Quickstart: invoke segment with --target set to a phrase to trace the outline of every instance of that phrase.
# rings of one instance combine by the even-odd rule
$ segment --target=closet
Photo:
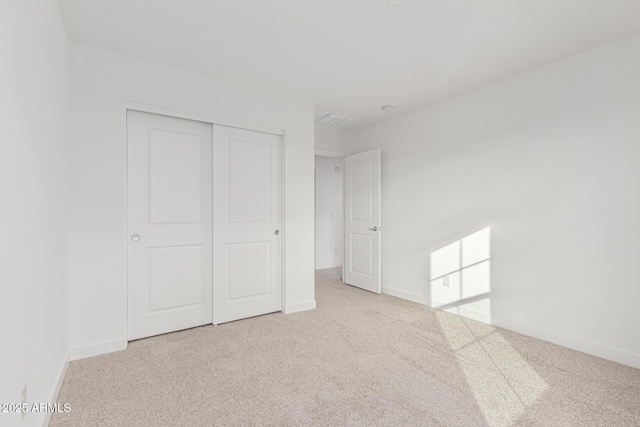
[[[128,339],[132,340],[212,323],[216,324],[283,310],[282,251],[282,135],[131,110],[127,114],[128,266]]]

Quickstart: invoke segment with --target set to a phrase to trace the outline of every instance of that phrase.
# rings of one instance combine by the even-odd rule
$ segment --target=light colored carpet
[[[404,426],[640,426],[640,371],[581,353],[393,297],[375,295],[340,283],[337,269],[320,271],[317,277],[317,310],[290,315],[272,314],[221,325],[202,327],[132,342],[127,350],[70,363],[58,401],[73,405],[70,414],[53,414],[51,426],[281,426],[391,425]]]

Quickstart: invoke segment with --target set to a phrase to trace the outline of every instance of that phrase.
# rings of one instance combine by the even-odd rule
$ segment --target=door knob
[[[377,226],[373,226],[375,227],[369,228],[369,230],[374,231],[378,231],[378,227]]]
[[[279,235],[280,231],[279,230],[275,230],[274,233],[276,236]]]
[[[140,240],[140,235],[136,234],[135,234],[131,236],[132,241],[137,242]]]

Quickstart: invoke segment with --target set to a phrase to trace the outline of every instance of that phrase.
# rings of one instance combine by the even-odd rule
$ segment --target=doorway
[[[381,149],[374,149],[338,158],[315,155],[315,205],[316,271],[331,268],[341,267],[341,278],[344,283],[380,294],[382,289],[381,272]]]
[[[343,169],[344,163],[343,158],[331,157],[316,155],[315,160],[315,270],[342,267],[344,258],[343,199]]]

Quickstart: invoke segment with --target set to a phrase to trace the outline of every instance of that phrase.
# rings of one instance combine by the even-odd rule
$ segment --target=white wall
[[[1,344],[0,357],[0,403],[20,403],[22,388],[27,385],[27,404],[51,402],[67,363],[67,257],[67,178],[68,112],[67,81],[68,43],[56,2],[40,0],[22,0],[3,7],[0,16],[0,118],[0,324]],[[46,413],[27,413],[23,423],[16,413],[0,413],[0,425],[34,426],[43,424]]]
[[[315,175],[316,179],[315,204],[315,268],[320,269],[337,267],[342,265],[343,259],[343,235],[342,192],[343,160],[339,158],[320,156],[315,156]]]
[[[70,216],[69,267],[69,318],[71,358],[78,358],[125,348],[127,339],[126,212],[125,111],[128,101],[285,130],[284,164],[285,174],[285,312],[314,308],[313,219],[314,214],[313,185],[313,107],[311,103],[289,99],[204,76],[72,43],[70,51],[71,174],[72,178]]]
[[[382,254],[383,285],[386,292],[423,302],[429,303],[429,253],[485,226],[492,226],[492,269],[491,320],[496,324],[640,368],[640,309],[640,90],[640,34],[583,53],[502,82],[350,134],[352,153],[380,146],[382,150],[383,217],[384,243]]]
[[[337,129],[321,125],[316,125],[314,131],[314,137],[316,152],[315,154],[335,156],[345,155],[348,149],[344,137],[344,132]]]

